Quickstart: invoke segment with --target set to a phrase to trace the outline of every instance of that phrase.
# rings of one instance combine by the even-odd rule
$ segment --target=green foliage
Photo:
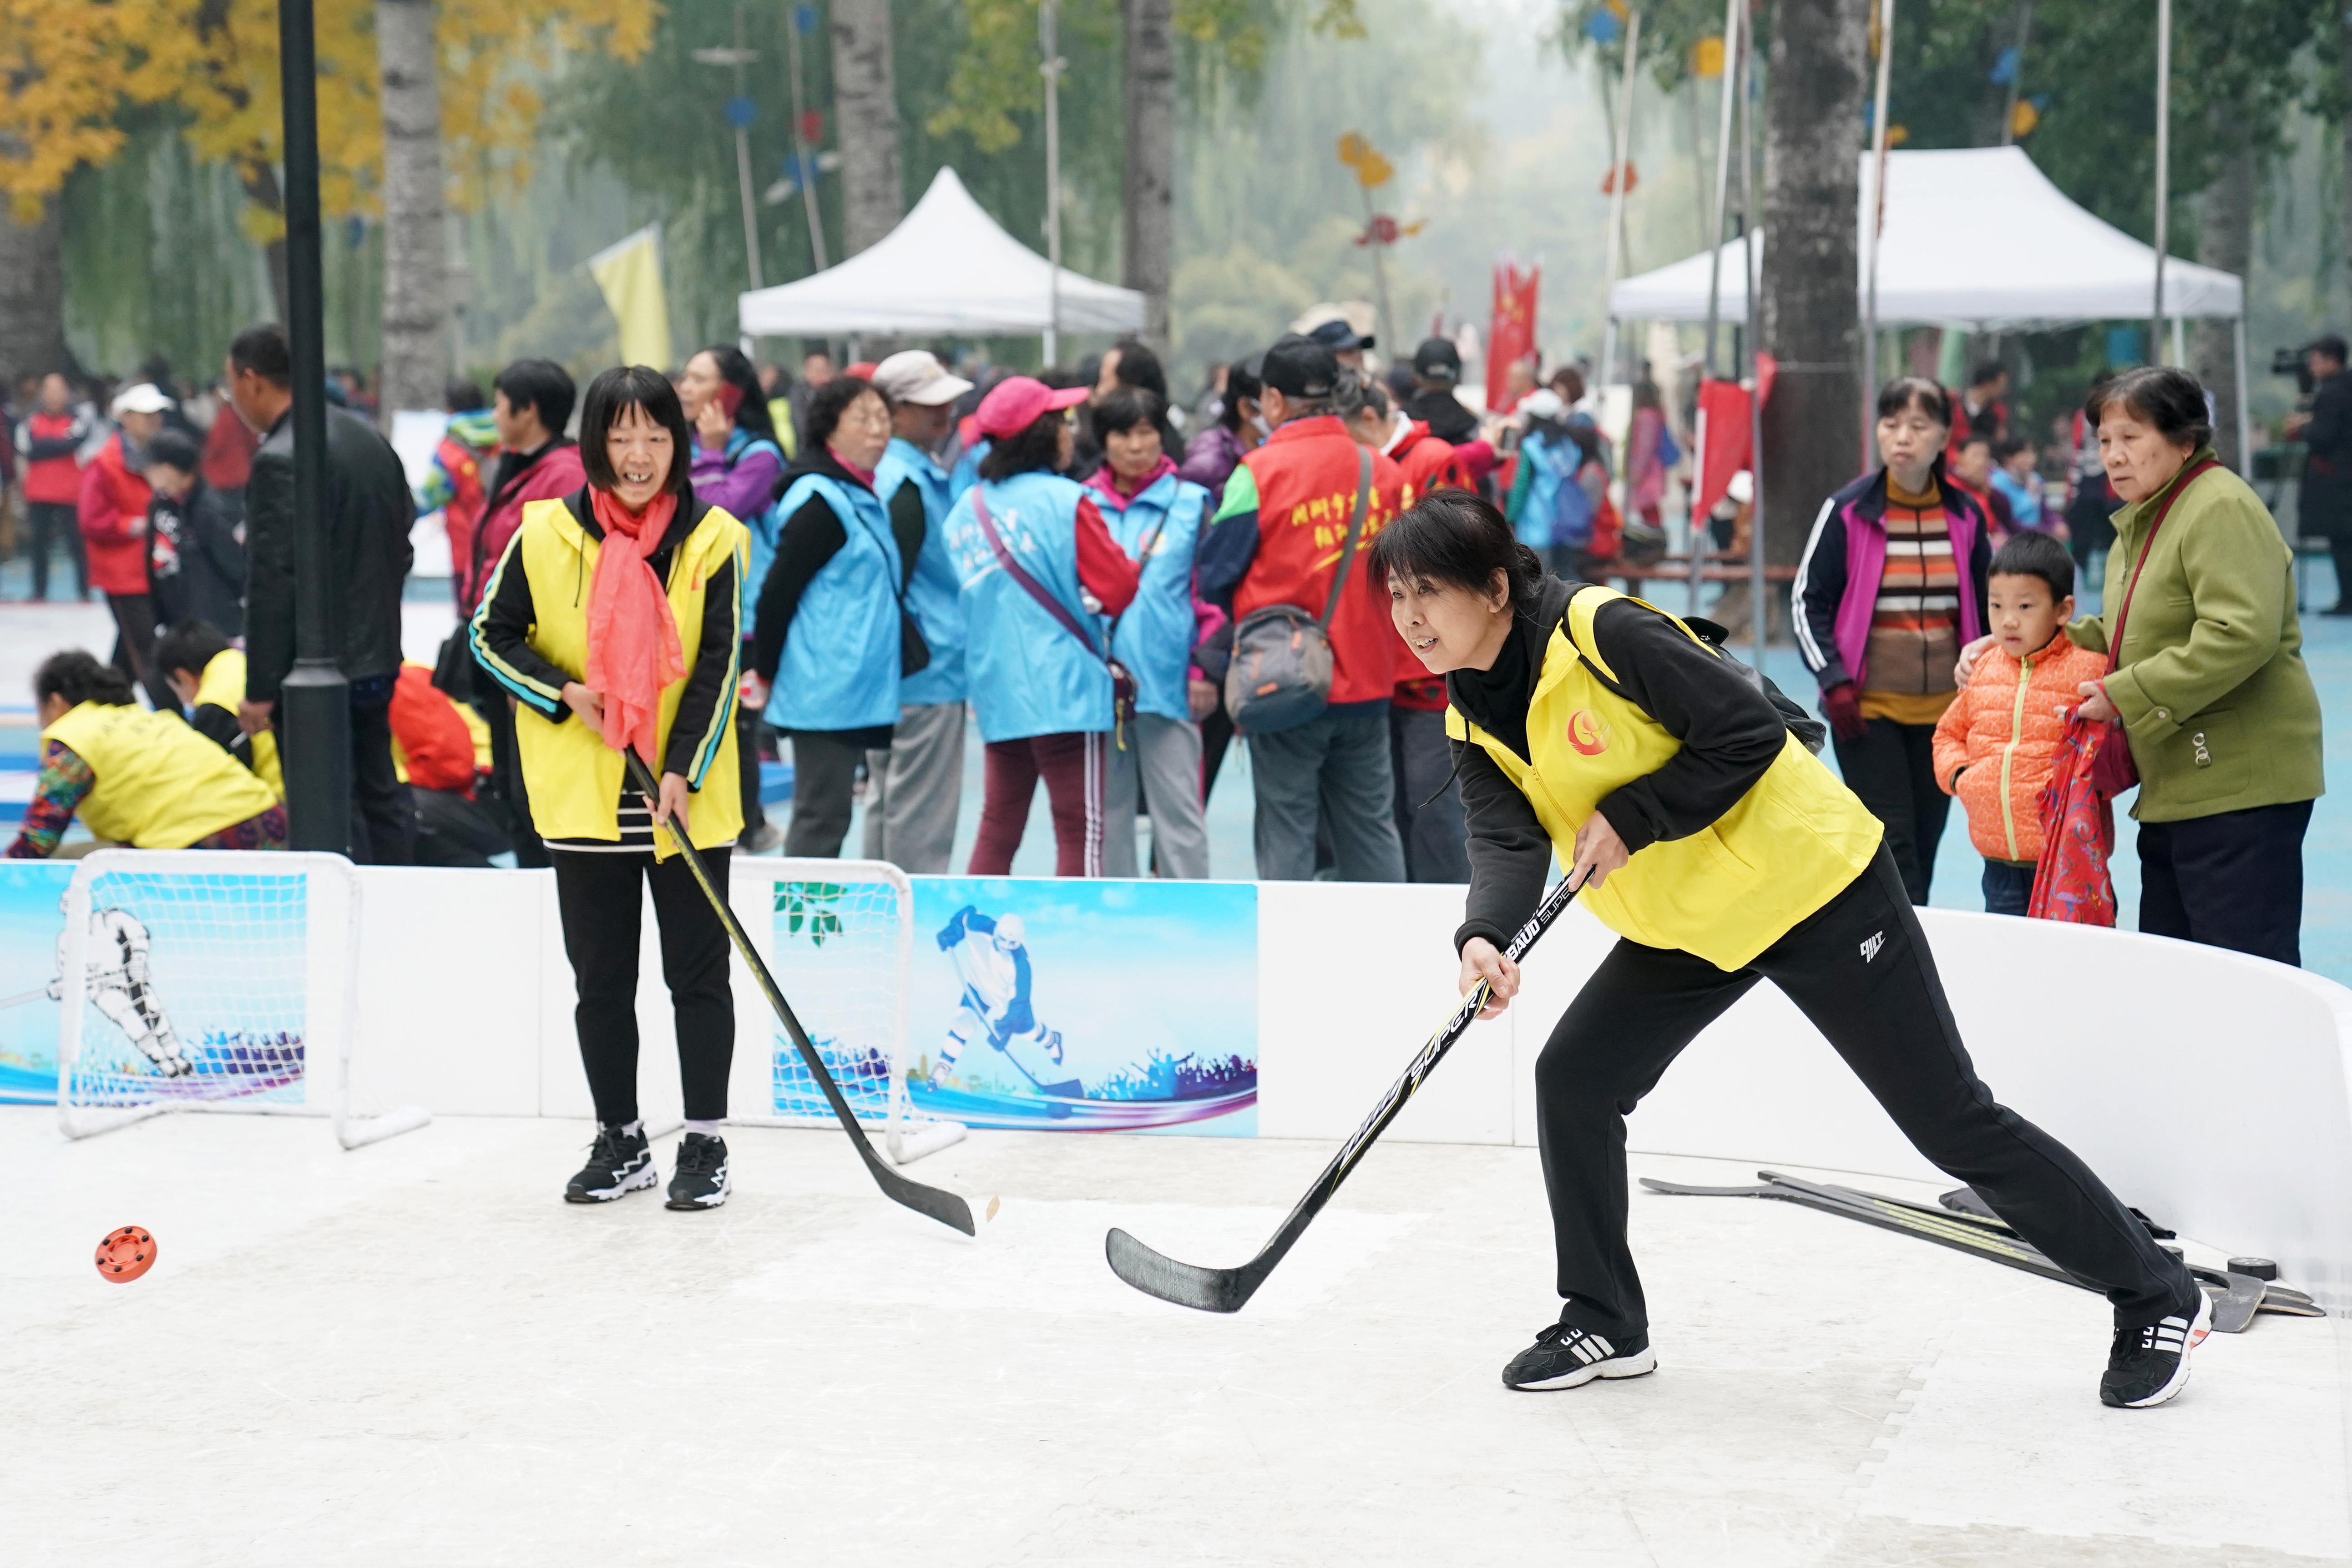
[[[797,936],[805,930],[813,945],[821,946],[828,936],[837,936],[845,929],[836,907],[848,890],[845,884],[810,882],[792,882],[776,883],[772,912],[784,915],[785,931]]]

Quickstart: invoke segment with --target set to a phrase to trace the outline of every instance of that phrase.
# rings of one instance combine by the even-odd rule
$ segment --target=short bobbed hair
[[[634,408],[671,434],[674,452],[663,489],[672,496],[687,497],[691,490],[692,434],[674,386],[663,373],[643,365],[610,368],[590,382],[583,402],[580,444],[582,464],[591,487],[610,493],[617,488],[619,479],[611,464],[607,444],[611,430]]]
[[[1385,600],[1391,573],[1410,581],[1425,580],[1486,593],[1496,571],[1505,572],[1515,608],[1530,605],[1545,573],[1539,557],[1519,541],[1501,512],[1474,492],[1455,487],[1437,488],[1402,513],[1373,538],[1368,553],[1366,588]]]
[[[1953,417],[1949,394],[1940,384],[1929,379],[1916,376],[1905,376],[1890,382],[1880,391],[1875,403],[1876,418],[1886,419],[1915,408],[1948,430],[1953,424]]]
[[[2095,431],[2106,410],[2119,407],[2155,428],[2168,440],[2195,448],[2210,444],[2213,434],[2204,387],[2194,375],[2175,366],[2141,366],[2124,371],[2094,389],[2083,410],[2087,423]]]

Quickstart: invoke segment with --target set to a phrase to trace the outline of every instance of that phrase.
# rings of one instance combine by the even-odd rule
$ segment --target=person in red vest
[[[472,559],[474,538],[485,512],[489,481],[485,470],[499,444],[498,426],[477,382],[456,377],[446,383],[444,402],[451,415],[417,496],[419,513],[441,510],[450,551],[452,597],[461,615],[468,610],[467,564]]]
[[[82,471],[77,517],[88,555],[90,580],[106,596],[119,632],[111,664],[144,686],[155,708],[178,714],[179,701],[152,664],[156,625],[149,591],[146,535],[152,491],[145,476],[147,444],[163,427],[163,413],[173,402],[152,383],[140,382],[117,395],[110,411],[119,425]]]
[[[1235,622],[1262,608],[1286,603],[1320,616],[1328,607],[1333,672],[1328,708],[1307,722],[1272,734],[1248,734],[1256,811],[1255,840],[1257,875],[1264,880],[1307,880],[1315,874],[1318,827],[1328,828],[1340,881],[1402,882],[1406,869],[1395,823],[1388,714],[1396,677],[1395,637],[1382,597],[1355,574],[1333,602],[1342,539],[1358,497],[1360,449],[1334,407],[1340,370],[1330,348],[1294,332],[1278,340],[1264,355],[1260,407],[1274,433],[1235,467],[1197,559],[1201,596],[1229,606]],[[1371,453],[1372,486],[1355,548],[1360,554],[1400,509],[1404,479],[1393,461]]]
[[[14,444],[22,470],[22,486],[31,523],[33,590],[35,599],[47,601],[53,538],[65,541],[72,561],[78,598],[89,597],[89,569],[76,515],[82,477],[78,454],[92,434],[93,421],[89,412],[73,408],[71,385],[64,374],[53,371],[41,380],[37,405],[16,426]]]

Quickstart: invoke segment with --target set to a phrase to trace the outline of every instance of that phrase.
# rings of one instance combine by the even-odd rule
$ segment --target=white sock
[[[634,1137],[639,1134],[643,1126],[642,1120],[633,1120],[622,1125],[619,1130],[626,1136]]]
[[[685,1122],[684,1126],[687,1133],[713,1137],[718,1136],[720,1124],[718,1120],[697,1121],[689,1119]]]

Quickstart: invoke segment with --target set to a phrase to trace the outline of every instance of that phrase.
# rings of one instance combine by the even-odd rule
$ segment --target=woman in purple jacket
[[[785,461],[754,366],[737,347],[719,344],[693,354],[677,382],[681,405],[696,433],[690,474],[694,497],[742,520],[753,536],[750,569],[742,586],[744,605],[754,604],[772,555],[773,528],[762,527],[779,491]],[[751,853],[772,848],[782,834],[766,821],[760,797],[761,716],[749,704],[738,705],[738,752],[740,764],[744,849]],[[750,668],[749,615],[744,616],[744,668]]]
[[[1794,622],[1801,653],[1817,678],[1843,779],[1885,825],[1886,841],[1914,904],[1927,904],[1934,862],[1951,800],[1933,777],[1932,743],[1937,724],[1955,695],[1957,653],[1984,631],[1990,548],[1985,515],[1962,487],[1944,482],[1943,461],[1953,418],[1948,394],[1932,381],[1908,376],[1889,383],[1878,396],[1876,434],[1883,465],[1827,498],[1817,515],[1792,586]]]

